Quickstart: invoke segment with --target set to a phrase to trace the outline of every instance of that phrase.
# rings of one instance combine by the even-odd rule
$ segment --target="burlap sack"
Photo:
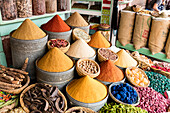
[[[170,34],[169,32],[169,36],[166,44],[165,51],[166,54],[168,59],[170,59]]]
[[[147,45],[147,41],[149,33],[150,26],[151,22],[151,16],[147,14],[137,14],[136,18],[134,31],[133,38],[133,44],[136,50],[142,48],[140,47],[145,47]]]
[[[118,34],[118,39],[120,43],[124,46],[129,43],[130,43],[132,36],[133,29],[135,17],[135,12],[127,11],[123,11],[125,10],[121,11],[121,15],[119,27]]]
[[[169,21],[166,17],[166,19],[160,18],[153,18],[152,23],[151,31],[149,39],[149,48],[152,53],[153,54],[161,52],[162,48],[163,49],[166,39],[168,32],[169,25]]]

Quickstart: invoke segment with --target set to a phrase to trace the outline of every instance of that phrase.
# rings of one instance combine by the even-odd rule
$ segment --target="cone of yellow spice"
[[[109,48],[111,45],[110,44],[106,39],[101,33],[101,31],[98,31],[91,36],[91,41],[87,44],[89,44],[89,46],[96,48]]]
[[[41,30],[38,26],[29,19],[26,19],[20,26],[19,28],[12,33],[12,37],[17,39],[24,40],[33,40],[40,39],[46,36],[46,33]]]
[[[137,61],[130,56],[124,49],[121,49],[117,54],[119,58],[115,63],[115,65],[119,66],[120,67],[126,68],[130,67],[134,67],[137,66]]]
[[[50,49],[48,53],[43,56],[38,62],[37,66],[42,70],[49,72],[63,72],[68,70],[72,68],[74,64],[73,61],[60,50],[58,48],[54,47],[55,48]]]
[[[87,103],[95,103],[101,101],[107,97],[107,87],[103,84],[96,80],[88,76],[86,76],[82,77],[82,78],[71,81],[67,87],[66,86],[66,91],[69,95],[70,96],[74,99],[80,102]]]

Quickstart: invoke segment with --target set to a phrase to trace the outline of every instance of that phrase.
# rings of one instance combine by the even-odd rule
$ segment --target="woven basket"
[[[66,47],[57,48],[59,49],[64,53],[65,53],[69,50],[70,46],[70,43],[66,40],[68,44],[68,46]],[[49,50],[52,48],[54,48],[50,46],[50,42],[52,42],[50,40],[47,42],[47,46]],[[55,39],[50,39],[52,40],[57,40]],[[64,40],[64,39],[63,38],[63,40]]]
[[[108,49],[106,48],[100,48],[100,50],[99,48],[97,52],[98,54],[98,60],[101,62],[108,60],[110,59],[108,59],[106,58],[101,55],[99,51],[102,49]],[[114,53],[117,57],[117,59],[115,60],[110,60],[114,62],[112,63],[115,63],[118,59],[118,55],[111,50],[109,48],[110,51]]]
[[[29,84],[30,82],[30,78],[27,74],[25,77],[26,77],[24,80],[25,84],[21,87],[20,88],[11,90],[3,89],[0,88],[0,90],[1,90],[8,93],[17,94],[21,93],[23,89],[24,90]]]
[[[83,40],[87,43],[90,42],[91,38],[87,33],[87,32],[81,29],[77,28],[76,28],[73,30],[72,37],[74,41],[80,39],[80,38],[75,35],[75,31],[78,30],[83,32],[87,34],[89,38],[89,39],[84,40],[83,38]]]
[[[87,75],[93,78],[97,77],[100,73],[100,68],[98,64],[93,60],[89,59],[80,59],[77,61],[76,68],[77,72],[79,76],[86,76]],[[96,74],[91,74],[86,72],[80,68],[78,64],[83,61],[90,61],[94,63],[95,63],[96,67],[97,65],[98,71]]]
[[[82,107],[73,107],[69,109],[64,113],[71,113],[75,110],[82,110],[86,112],[87,113],[96,113],[96,112],[88,108]]]
[[[29,109],[24,105],[23,97],[26,92],[32,88],[36,86],[36,84],[33,84],[29,86],[21,93],[20,98],[20,102],[21,106],[25,112],[30,113]],[[67,101],[65,97],[61,92],[62,91],[58,90],[60,94],[64,99],[64,103],[66,103],[64,107],[64,111],[66,111],[67,107]],[[50,84],[50,86],[51,86],[51,85]]]
[[[135,104],[131,104],[125,103],[115,98],[113,94],[112,95],[112,90],[111,89],[113,86],[121,84],[122,83],[112,83],[109,87],[109,93],[111,98],[116,102],[121,104],[128,105],[137,106],[140,102],[140,98],[139,94],[136,90],[135,88],[134,88],[130,85],[137,93],[138,97],[137,102]],[[124,82],[124,84],[125,84],[125,83]]]
[[[130,83],[137,87],[141,87],[143,86],[140,86],[131,80],[128,74],[127,75],[127,70],[133,68],[131,67],[129,68],[127,68],[125,72],[125,74],[127,78]],[[149,81],[148,84],[144,86],[143,87],[148,87],[150,85],[150,81],[149,80],[148,77],[143,70],[138,68],[144,75],[146,79],[147,77],[148,82]]]
[[[150,67],[154,72],[159,73],[165,76],[170,79],[170,72],[168,72],[158,69],[151,67]],[[157,63],[157,61],[153,61],[153,64]]]

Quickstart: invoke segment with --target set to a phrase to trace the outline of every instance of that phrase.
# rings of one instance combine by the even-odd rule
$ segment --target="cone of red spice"
[[[97,79],[102,81],[109,82],[118,82],[122,80],[123,80],[124,76],[123,72],[121,71],[123,70],[121,70],[116,66],[114,64],[111,60],[106,60],[108,61],[105,61],[101,63],[100,64],[100,71],[101,71],[99,76],[97,76]]]
[[[70,27],[63,21],[59,15],[55,15],[54,17],[45,24],[44,24],[40,27],[44,30],[52,32],[63,32],[70,31]]]

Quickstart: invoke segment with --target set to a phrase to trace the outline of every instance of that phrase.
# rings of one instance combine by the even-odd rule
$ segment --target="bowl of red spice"
[[[47,42],[48,49],[50,49],[56,47],[60,49],[63,53],[66,53],[70,47],[70,44],[67,40],[63,39],[52,39]]]
[[[108,60],[110,60],[114,62],[116,62],[118,59],[118,55],[111,50],[106,48],[102,48],[98,49],[98,53],[97,51],[98,55],[98,60],[101,62]]]

